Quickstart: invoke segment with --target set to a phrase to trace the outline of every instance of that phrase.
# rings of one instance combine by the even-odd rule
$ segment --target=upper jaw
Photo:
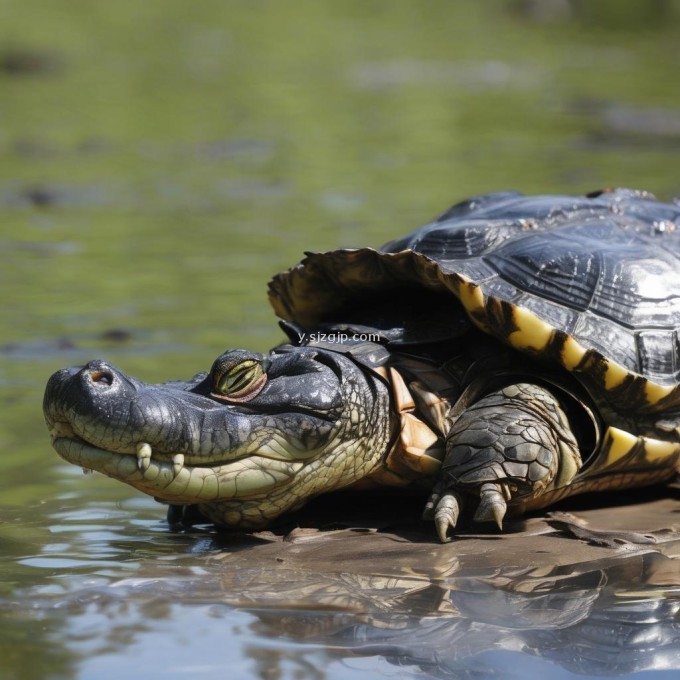
[[[103,360],[95,360],[82,367],[62,369],[49,378],[44,397],[44,415],[53,444],[61,456],[71,461],[74,445],[65,442],[80,442],[93,449],[136,457],[141,470],[147,469],[151,458],[171,464],[178,470],[185,466],[216,466],[257,454],[277,460],[306,460],[334,427],[342,402],[339,396],[337,377],[329,371],[315,371],[307,376],[275,377],[259,399],[250,404],[227,404],[204,395],[210,392],[210,378],[200,374],[191,380],[151,385],[129,377]],[[331,395],[324,403],[306,405],[293,389],[304,395],[305,385]],[[318,413],[314,409],[320,404],[329,408]],[[83,465],[82,460],[72,460],[76,464]]]
[[[169,461],[178,466],[183,464],[183,454],[201,455],[197,437],[187,437],[186,416],[192,412],[195,420],[208,409],[216,409],[219,405],[205,397],[188,391],[197,381],[177,382],[165,385],[149,385],[129,377],[105,362],[96,359],[82,367],[65,368],[52,375],[47,384],[43,405],[45,421],[54,447],[66,459],[78,464],[69,453],[73,449],[73,442],[104,452],[136,456],[141,467],[147,465],[152,447],[156,457]]]

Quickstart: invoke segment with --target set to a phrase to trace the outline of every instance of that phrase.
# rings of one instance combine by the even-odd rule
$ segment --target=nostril
[[[114,379],[113,373],[108,370],[91,370],[89,373],[89,377],[92,382],[98,384],[105,386],[112,386]]]

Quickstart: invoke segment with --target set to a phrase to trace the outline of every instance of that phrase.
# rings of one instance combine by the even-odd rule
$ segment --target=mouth
[[[80,444],[83,449],[87,448],[88,452],[98,451],[109,456],[118,456],[131,459],[132,454],[109,451],[95,446],[76,434],[72,426],[68,422],[62,421],[54,424],[49,431],[50,436],[53,447],[62,455],[60,449],[68,449],[69,453],[73,444]],[[185,466],[185,455],[181,453],[172,454],[167,461],[158,457],[152,461],[153,452],[150,444],[141,441],[137,446],[135,455],[137,468],[142,474],[148,473],[152,465],[171,465],[173,474],[175,478],[180,475]],[[83,467],[84,472],[91,472],[95,469]],[[68,457],[69,462],[74,462]],[[168,458],[166,453],[164,458]]]
[[[135,452],[125,453],[117,452],[98,447],[76,434],[68,422],[56,421],[49,429],[53,447],[62,458],[68,462],[82,467],[85,472],[99,472],[109,477],[126,483],[162,501],[173,504],[191,504],[259,498],[273,489],[288,485],[304,464],[298,461],[280,460],[261,455],[252,455],[227,462],[212,461],[201,464],[192,463],[181,453],[170,454],[154,451],[148,442],[138,442]]]

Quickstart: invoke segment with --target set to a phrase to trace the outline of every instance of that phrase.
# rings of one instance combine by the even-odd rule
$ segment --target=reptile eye
[[[240,352],[229,352],[219,357],[213,367],[213,390],[210,395],[223,401],[234,402],[243,402],[254,398],[264,387],[267,381],[266,362],[264,358],[252,358],[243,359]]]

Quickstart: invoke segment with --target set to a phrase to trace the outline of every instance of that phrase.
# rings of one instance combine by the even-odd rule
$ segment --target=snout
[[[154,385],[130,377],[106,361],[98,359],[81,366],[62,369],[51,376],[47,384],[44,399],[44,416],[53,439],[63,436],[80,439],[94,446],[121,453],[136,453],[141,443],[148,443],[157,454],[173,454],[179,452],[204,456],[211,455],[215,447],[228,450],[232,437],[230,431],[234,424],[229,407],[190,391],[193,381]]]
[[[80,414],[90,414],[108,411],[110,406],[119,399],[131,398],[135,390],[131,381],[120,371],[105,361],[98,359],[89,362],[81,367],[68,367],[55,372],[47,382],[43,403],[45,417],[49,426],[60,419],[69,421]]]
[[[138,395],[138,383],[107,362],[97,358],[81,367],[65,368],[54,373],[48,381],[45,392],[43,406],[46,423],[54,439],[62,433],[77,437],[99,446],[106,441],[110,441],[113,449],[125,452],[134,451],[134,435],[135,425],[139,425],[131,413],[131,409]],[[133,436],[127,437],[128,431]]]

